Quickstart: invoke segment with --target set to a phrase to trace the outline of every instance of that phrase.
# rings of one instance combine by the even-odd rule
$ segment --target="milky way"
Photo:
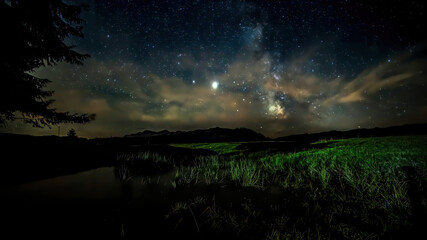
[[[48,89],[55,90],[53,107],[65,111],[97,114],[97,119],[86,125],[63,125],[63,129],[75,128],[80,136],[95,137],[118,136],[147,129],[156,130],[185,130],[214,127],[247,127],[271,137],[298,133],[375,127],[426,122],[427,117],[426,80],[426,48],[425,25],[422,20],[426,5],[420,1],[267,1],[84,1],[91,7],[82,15],[86,22],[83,39],[68,39],[67,43],[77,46],[75,50],[92,55],[82,67],[63,63],[51,68],[40,68],[33,74],[53,80]],[[57,134],[57,128],[34,129],[19,122],[10,123],[6,131],[39,134]],[[67,1],[76,4],[82,1]]]

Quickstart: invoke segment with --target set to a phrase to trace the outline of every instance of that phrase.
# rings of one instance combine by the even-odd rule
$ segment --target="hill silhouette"
[[[394,126],[383,128],[378,128],[366,129],[364,128],[345,131],[332,131],[316,133],[308,133],[302,134],[292,135],[281,137],[274,139],[276,141],[304,141],[311,142],[320,140],[325,139],[340,139],[355,138],[378,137],[392,136],[413,135],[423,135],[427,134],[427,124],[406,124],[408,125]]]
[[[144,141],[152,143],[183,143],[206,142],[226,142],[249,141],[261,141],[266,140],[265,136],[252,130],[244,128],[229,129],[216,127],[217,128],[201,129],[189,131],[179,131],[171,132],[167,130],[160,131],[158,132],[147,130],[133,134],[125,135],[125,139],[134,138],[139,142]]]
[[[339,139],[354,138],[377,137],[391,136],[412,135],[422,135],[427,134],[427,124],[406,124],[408,125],[395,126],[380,128],[364,129],[366,128],[347,130],[349,131],[338,131],[334,130],[326,132],[298,134],[280,137],[273,139],[268,138],[261,134],[249,129],[243,128],[230,129],[217,127],[208,129],[201,129],[189,131],[176,131],[172,132],[167,130],[157,131],[159,132],[147,130],[133,134],[126,135],[122,140],[124,142],[141,143],[145,142],[154,143],[185,143],[208,142],[218,142],[259,141],[296,141],[311,142],[326,139]]]

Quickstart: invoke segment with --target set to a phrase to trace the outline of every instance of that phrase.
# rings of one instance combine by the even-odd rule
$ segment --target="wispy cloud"
[[[398,89],[403,85],[410,89],[426,89],[424,83],[426,62],[424,58],[414,58],[409,55],[402,55],[371,67],[363,71],[353,79],[320,76],[303,70],[304,62],[309,61],[313,51],[308,51],[306,55],[291,58],[278,69],[268,53],[261,55],[254,51],[243,49],[221,73],[214,73],[200,62],[198,70],[199,77],[194,83],[182,77],[174,76],[161,76],[148,71],[144,66],[131,62],[100,61],[96,59],[89,59],[84,66],[78,67],[66,64],[60,64],[54,69],[41,69],[35,74],[53,80],[51,88],[56,90],[54,107],[61,111],[67,111],[97,114],[98,118],[87,126],[75,126],[81,135],[90,136],[101,136],[120,135],[137,131],[141,127],[149,129],[168,129],[172,130],[202,128],[218,126],[227,127],[248,127],[272,136],[303,132],[351,128],[370,122],[380,123],[391,117],[381,111],[397,112],[395,99],[405,101],[409,106],[407,112],[407,121],[417,121],[417,114],[425,113],[410,107],[423,99],[400,99],[405,96]],[[180,63],[187,69],[197,62],[194,57],[183,54],[180,58]],[[217,90],[212,88],[213,80],[219,83]],[[391,97],[392,91],[399,91],[396,97]],[[367,107],[377,111],[364,111]],[[377,101],[383,94],[385,100]]]
[[[347,82],[342,81],[338,84],[341,90],[336,94],[332,95],[321,104],[326,106],[339,103],[351,103],[353,102],[369,100],[370,96],[382,90],[386,90],[397,87],[401,84],[413,84],[417,81],[414,77],[422,73],[422,69],[420,69],[423,60],[410,60],[406,58],[399,57],[380,64],[372,68],[366,70],[361,73],[354,79]]]

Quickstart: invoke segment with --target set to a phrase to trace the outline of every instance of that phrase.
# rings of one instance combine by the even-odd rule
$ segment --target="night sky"
[[[93,137],[121,136],[145,130],[189,130],[214,127],[247,127],[270,137],[301,133],[376,127],[427,122],[426,49],[425,3],[421,1],[350,1],[281,1],[277,0],[253,1],[158,1],[94,0],[90,1],[65,1],[74,4],[85,2],[91,7],[81,15],[87,22],[84,28],[84,38],[67,40],[79,53],[87,53],[92,56],[81,66],[62,63],[52,68],[40,68],[33,74],[52,80],[48,88],[56,91],[53,97],[56,101],[52,106],[61,111],[97,114],[97,119],[86,125],[61,125],[62,136],[71,127],[76,128],[78,136]],[[48,134],[57,135],[57,127],[37,129],[16,120],[1,131],[42,135]]]

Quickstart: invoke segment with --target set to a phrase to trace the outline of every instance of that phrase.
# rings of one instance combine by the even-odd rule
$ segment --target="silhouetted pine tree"
[[[67,132],[67,136],[71,138],[76,138],[77,136],[76,132],[74,128],[72,128]]]
[[[0,2],[0,19],[2,40],[0,44],[0,80],[0,124],[5,125],[8,120],[22,119],[36,127],[41,127],[61,123],[85,123],[94,119],[96,115],[78,114],[71,114],[67,112],[58,112],[49,106],[54,100],[48,99],[54,92],[43,90],[50,80],[38,78],[30,74],[36,69],[42,66],[53,66],[62,61],[81,65],[83,60],[90,55],[78,53],[71,49],[75,46],[68,46],[64,43],[64,39],[70,36],[83,37],[82,28],[84,21],[80,17],[81,9],[87,9],[87,5],[68,5],[59,0],[12,0]],[[19,112],[23,117],[15,117]]]

